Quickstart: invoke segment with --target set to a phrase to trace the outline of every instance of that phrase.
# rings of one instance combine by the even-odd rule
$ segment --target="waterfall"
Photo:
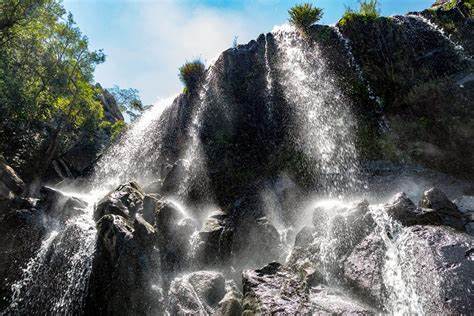
[[[420,315],[424,314],[421,298],[416,289],[414,282],[416,278],[413,268],[417,263],[412,261],[409,251],[411,250],[412,237],[408,231],[397,221],[389,216],[382,205],[376,205],[371,208],[371,213],[377,225],[376,232],[382,239],[386,249],[383,271],[383,280],[388,292],[388,300],[386,308],[392,313],[399,315],[415,314]],[[431,281],[436,282],[436,280]]]
[[[271,121],[273,116],[273,80],[272,71],[270,63],[270,55],[268,37],[268,33],[265,37],[265,63],[266,77],[265,75],[266,81],[266,97],[268,101],[268,103],[266,109],[268,113],[268,117],[269,121]]]
[[[112,189],[118,185],[126,181],[135,180],[146,182],[154,175],[151,166],[157,163],[159,159],[161,144],[162,129],[160,127],[160,116],[164,108],[166,108],[171,105],[176,96],[174,96],[161,100],[148,110],[135,122],[131,126],[121,137],[117,143],[110,147],[97,163],[95,167],[95,172],[92,178],[92,187],[98,188],[102,188],[106,187]]]
[[[317,174],[324,189],[331,195],[355,189],[359,185],[358,174],[358,160],[354,137],[355,121],[352,115],[349,102],[337,87],[335,75],[330,72],[322,55],[321,49],[317,43],[311,43],[302,37],[298,31],[289,25],[285,25],[275,29],[273,33],[277,47],[277,66],[279,74],[279,82],[288,105],[294,113],[295,117],[293,135],[290,136],[298,151],[303,152],[312,162],[314,166],[313,172]]]
[[[35,256],[30,259],[19,280],[11,286],[13,295],[8,311],[12,313],[27,313],[33,311],[47,311],[54,314],[75,314],[80,313],[87,288],[88,280],[91,270],[96,241],[96,230],[93,215],[95,205],[101,198],[118,184],[139,178],[143,180],[151,176],[149,172],[149,166],[157,162],[158,158],[161,131],[159,127],[159,119],[164,106],[171,104],[174,97],[158,103],[142,115],[122,136],[119,142],[113,145],[98,162],[89,187],[89,191],[80,193],[74,190],[67,192],[58,190],[61,194],[71,197],[76,197],[88,203],[85,212],[70,219],[64,224],[46,222],[49,232]]]
[[[430,30],[437,33],[441,37],[446,41],[449,42],[460,58],[470,61],[472,60],[472,57],[466,55],[464,47],[460,44],[455,42],[451,37],[451,35],[447,34],[443,29],[428,19],[421,15],[409,14],[405,16],[397,16],[393,17],[396,21],[405,22],[412,26],[412,21],[409,20],[412,19],[421,23],[425,26]]]
[[[11,286],[13,293],[11,303],[6,311],[16,314],[22,314],[37,311],[42,311],[55,314],[72,314],[80,312],[87,288],[88,279],[91,271],[93,253],[95,248],[96,234],[95,223],[92,218],[94,203],[101,195],[87,194],[89,195],[70,194],[61,192],[66,195],[80,197],[88,203],[85,213],[72,218],[62,225],[57,223],[48,223],[49,232],[35,255],[29,261],[23,271],[21,278]]]

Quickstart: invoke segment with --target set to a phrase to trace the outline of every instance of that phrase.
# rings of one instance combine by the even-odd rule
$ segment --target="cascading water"
[[[164,99],[156,104],[143,114],[120,139],[117,143],[110,147],[104,155],[98,162],[95,168],[95,172],[92,178],[92,187],[98,188],[102,188],[106,187],[112,189],[123,182],[133,180],[131,179],[147,182],[153,175],[150,166],[156,163],[158,160],[160,152],[162,130],[159,126],[161,112],[172,103],[176,96]]]
[[[213,64],[208,69],[202,86],[199,91],[197,103],[198,105],[195,110],[192,117],[188,135],[188,141],[183,158],[184,173],[179,186],[177,194],[179,198],[185,198],[186,191],[188,190],[191,182],[197,175],[202,175],[203,165],[203,158],[202,146],[200,138],[200,134],[202,127],[202,117],[209,102],[208,98],[208,94],[212,78],[214,74]]]
[[[280,84],[283,88],[285,99],[294,112],[295,120],[292,141],[298,149],[311,159],[323,188],[330,195],[354,189],[359,185],[357,152],[354,141],[355,122],[351,114],[350,104],[336,86],[336,79],[327,66],[317,43],[311,43],[302,37],[296,29],[288,25],[274,29],[273,33],[277,47],[277,64]]]
[[[64,224],[47,221],[47,227],[50,231],[34,257],[30,259],[20,279],[11,286],[13,294],[11,304],[7,310],[12,313],[26,313],[33,310],[42,310],[51,313],[67,314],[80,312],[82,306],[91,269],[96,237],[95,223],[92,218],[94,203],[99,196],[91,194],[86,195],[61,193],[67,196],[80,197],[88,203],[83,213],[70,219]]]
[[[472,57],[466,55],[464,47],[460,44],[455,42],[451,37],[451,35],[447,34],[443,29],[428,19],[421,15],[413,14],[409,14],[405,16],[397,16],[391,17],[396,21],[400,23],[407,23],[410,27],[414,27],[413,24],[413,20],[421,24],[426,27],[433,32],[435,32],[452,46],[457,53],[462,59],[470,61]]]
[[[385,254],[385,260],[383,270],[383,279],[388,292],[387,310],[397,315],[415,314],[419,315],[424,314],[421,299],[422,299],[418,294],[413,281],[416,277],[413,271],[413,266],[418,263],[412,261],[409,251],[411,250],[412,237],[408,231],[397,221],[389,216],[381,204],[371,207],[371,213],[377,225],[376,232],[382,239],[386,249]],[[436,280],[431,281],[436,282]]]
[[[87,206],[84,212],[69,219],[63,224],[47,221],[46,228],[50,231],[34,257],[30,259],[20,279],[12,285],[12,298],[8,311],[12,313],[25,313],[32,310],[46,310],[52,313],[68,314],[80,312],[87,289],[88,280],[91,270],[96,238],[96,231],[93,213],[95,204],[108,192],[120,183],[138,178],[143,180],[148,178],[148,166],[158,160],[159,144],[160,130],[157,125],[164,106],[168,105],[174,100],[170,98],[155,105],[142,116],[122,137],[119,142],[111,147],[98,163],[87,193],[69,192],[58,191],[67,197],[78,198],[86,202]]]

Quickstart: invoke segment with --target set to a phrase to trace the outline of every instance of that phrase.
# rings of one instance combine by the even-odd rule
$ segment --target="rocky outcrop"
[[[248,270],[243,273],[243,282],[244,294],[243,305],[244,313],[254,314],[290,315],[299,314],[303,315],[310,314],[350,314],[371,315],[376,312],[368,307],[350,298],[346,295],[339,291],[322,286],[310,286],[305,278],[308,276],[295,274],[277,263],[272,263],[260,269],[252,271]]]
[[[121,315],[130,313],[140,314],[163,313],[163,307],[162,278],[161,274],[160,253],[157,246],[159,237],[155,228],[142,217],[144,195],[138,184],[132,182],[120,186],[102,199],[98,204],[94,212],[94,216],[97,220],[97,239],[92,268],[85,306],[86,313],[115,314]]]
[[[423,311],[428,314],[470,314],[474,311],[471,303],[474,297],[471,279],[474,272],[473,256],[474,252],[474,241],[472,237],[466,234],[460,233],[448,228],[440,226],[414,226],[407,229],[408,238],[407,245],[400,251],[406,260],[401,262],[401,270],[418,277],[406,280],[414,287],[421,301],[420,303]]]
[[[23,181],[10,166],[7,165],[0,156],[0,202],[13,199],[16,196],[22,194],[25,188],[25,185]]]
[[[239,296],[236,286],[230,282],[226,282],[224,276],[220,273],[209,271],[197,271],[175,279],[171,283],[169,293],[169,312],[174,315],[240,315],[241,310]]]
[[[404,225],[410,226],[413,225],[444,225],[449,226],[465,232],[465,227],[469,221],[468,217],[458,210],[457,206],[451,201],[450,201],[442,191],[436,188],[432,188],[424,192],[423,196],[418,207],[403,193],[396,196],[392,202],[386,206],[387,213],[399,221]]]
[[[94,219],[97,221],[105,215],[112,214],[119,215],[126,218],[133,218],[137,212],[142,207],[144,196],[143,192],[136,182],[131,182],[127,184],[121,185],[115,190],[111,192],[99,201],[94,211]]]
[[[338,25],[343,35],[349,40],[353,55],[358,63],[365,78],[382,105],[382,111],[390,128],[387,132],[375,137],[375,141],[368,141],[373,134],[367,129],[362,131],[361,142],[369,151],[369,160],[381,153],[383,159],[414,162],[430,168],[453,174],[466,179],[471,179],[474,174],[474,166],[470,157],[474,157],[472,135],[474,131],[472,127],[473,108],[466,106],[474,96],[473,65],[471,57],[474,53],[474,42],[471,35],[474,31],[474,23],[472,7],[468,0],[454,0],[423,11],[405,16],[383,17],[372,19],[366,19],[362,16],[355,16],[352,20],[340,21]]]

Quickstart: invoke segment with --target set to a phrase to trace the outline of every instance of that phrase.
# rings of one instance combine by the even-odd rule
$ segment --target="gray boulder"
[[[221,300],[223,300],[226,294],[226,289],[224,276],[221,273],[209,271],[198,271],[174,279],[171,283],[169,291],[169,312],[173,315],[205,315],[214,314],[219,307]]]
[[[372,309],[337,290],[316,284],[311,284],[306,281],[306,277],[300,273],[297,273],[275,262],[266,266],[261,269],[244,271],[243,276],[243,285],[244,293],[243,304],[244,314],[283,315],[338,314],[336,315],[351,314],[360,314],[364,315],[376,313]]]
[[[403,225],[407,226],[418,225],[440,225],[443,223],[441,217],[435,210],[418,208],[408,197],[405,193],[399,193],[393,198],[391,202],[385,205],[385,210],[390,216],[398,221]]]
[[[311,306],[311,314],[314,315],[373,315],[380,314],[379,312],[366,305],[355,300],[346,294],[336,289],[332,289],[324,286],[312,287],[309,294]]]
[[[383,266],[385,258],[385,254],[386,248],[381,236],[374,232],[366,237],[355,247],[350,255],[344,263],[344,278],[353,291],[363,297],[368,301],[381,308],[387,297],[387,294],[383,278]]]
[[[406,229],[405,242],[399,246],[399,254],[401,270],[405,281],[412,288],[419,298],[419,304],[424,313],[428,314],[461,315],[469,315],[474,313],[474,287],[473,283],[474,269],[474,237],[456,231],[449,227],[437,226],[413,226]]]

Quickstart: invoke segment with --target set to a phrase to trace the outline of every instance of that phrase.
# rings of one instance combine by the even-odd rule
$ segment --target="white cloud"
[[[146,59],[153,59],[156,65],[146,77],[154,81],[156,86],[156,97],[160,98],[180,90],[181,86],[177,76],[178,69],[184,62],[198,58],[206,62],[210,61],[223,51],[231,46],[235,36],[238,36],[239,43],[245,43],[254,38],[264,30],[255,18],[251,17],[246,11],[227,11],[204,6],[190,7],[182,3],[168,1],[157,3],[147,3],[141,7],[139,12],[140,28],[138,37],[148,45]]]

